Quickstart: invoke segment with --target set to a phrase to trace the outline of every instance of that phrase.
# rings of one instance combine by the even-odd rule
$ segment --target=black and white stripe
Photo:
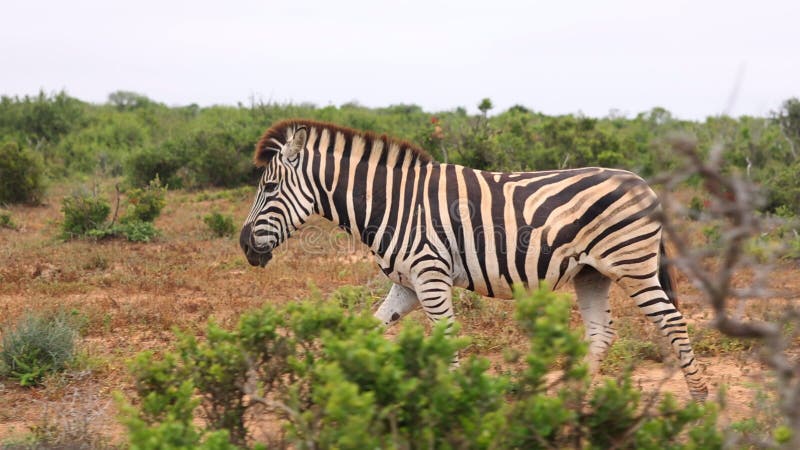
[[[676,307],[666,271],[659,266],[664,257],[660,224],[650,217],[659,207],[655,194],[640,177],[626,171],[600,168],[514,173],[485,172],[451,164],[439,164],[413,145],[393,139],[313,121],[284,121],[269,129],[256,147],[255,162],[265,169],[253,207],[244,224],[239,242],[252,265],[266,265],[274,248],[290,236],[311,214],[320,214],[361,239],[372,250],[382,270],[395,284],[375,315],[389,325],[420,305],[431,320],[453,321],[452,286],[460,286],[488,296],[510,298],[513,285],[531,286],[545,280],[554,289],[573,281],[590,345],[589,367],[595,371],[615,336],[608,300],[609,285],[615,281],[670,341],[695,399],[704,399],[708,390],[695,362],[684,319]]]

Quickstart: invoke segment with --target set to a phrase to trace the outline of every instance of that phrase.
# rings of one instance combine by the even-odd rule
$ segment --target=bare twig
[[[714,313],[712,325],[724,334],[733,337],[759,340],[762,344],[761,359],[776,374],[777,392],[780,402],[779,408],[793,434],[789,444],[790,448],[800,448],[800,363],[791,359],[787,353],[789,343],[783,332],[784,326],[790,319],[800,324],[798,311],[792,307],[779,323],[740,319],[741,314],[731,315],[729,306],[731,299],[764,297],[768,292],[758,278],[751,286],[741,289],[733,288],[733,276],[737,270],[748,267],[748,258],[744,251],[746,242],[762,232],[762,220],[755,212],[760,200],[756,190],[749,180],[749,172],[746,178],[722,170],[724,147],[716,145],[710,150],[708,158],[703,158],[694,141],[679,136],[672,139],[672,148],[685,161],[682,166],[658,180],[666,185],[661,211],[657,214],[678,255],[670,261],[683,271],[701,291]],[[707,195],[711,217],[722,220],[724,225],[720,245],[712,254],[717,260],[717,264],[710,268],[705,261],[709,253],[693,251],[684,230],[672,221],[676,208],[668,193],[691,176],[698,176]],[[759,270],[755,275],[767,276],[768,270]]]
[[[110,225],[113,227],[118,217],[118,214],[120,202],[120,190],[118,182],[115,186],[116,197],[115,200],[115,208]]]

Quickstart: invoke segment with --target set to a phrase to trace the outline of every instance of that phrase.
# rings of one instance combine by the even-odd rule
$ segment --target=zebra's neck
[[[310,187],[314,193],[317,212],[349,232],[360,237],[362,241],[378,253],[382,254],[395,231],[395,224],[402,221],[400,215],[409,213],[422,193],[417,193],[421,172],[426,172],[436,165],[427,154],[407,143],[388,138],[341,128],[315,124],[309,127],[309,156],[306,166]]]

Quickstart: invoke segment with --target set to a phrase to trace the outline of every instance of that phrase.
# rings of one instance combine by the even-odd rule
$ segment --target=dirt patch
[[[117,439],[123,434],[111,399],[113,391],[132,392],[127,361],[143,350],[164,351],[174,344],[173,327],[201,334],[207,320],[212,319],[224,326],[233,326],[241,313],[271,302],[281,304],[305,298],[313,288],[326,294],[343,285],[367,285],[371,291],[384,292],[389,286],[363,246],[354,244],[332,225],[319,218],[309,222],[307,235],[302,231],[278,251],[266,269],[249,267],[234,238],[211,239],[205,230],[193,193],[169,192],[168,206],[156,224],[164,233],[152,244],[135,244],[119,241],[97,242],[79,241],[63,242],[56,239],[60,200],[57,191],[45,208],[12,207],[13,218],[22,225],[19,231],[0,229],[0,315],[4,324],[12,323],[28,311],[67,310],[82,319],[82,348],[96,361],[80,380],[49,378],[41,388],[20,388],[7,379],[0,383],[0,442],[50,420],[46,411],[78,409],[71,393],[77,391],[94,402],[99,412],[95,432]],[[473,339],[463,356],[478,355],[489,359],[494,374],[514,369],[505,360],[507,351],[524,351],[526,342],[513,321],[514,302],[465,296],[455,302],[463,333]],[[725,420],[736,421],[750,416],[754,394],[769,381],[765,369],[744,350],[720,348],[720,353],[697,357],[710,382],[713,397],[726,385]],[[742,311],[749,317],[766,317],[782,305],[800,299],[800,273],[795,263],[787,263],[774,271],[776,297],[747,303]],[[660,389],[688,402],[689,396],[682,374],[659,362],[643,361],[635,369],[632,377],[645,393]],[[638,339],[659,340],[657,331],[618,289],[612,289],[611,304],[616,323],[627,326]],[[683,312],[695,327],[705,327],[710,317],[697,291],[682,277],[677,278]],[[237,197],[221,196],[213,202],[214,207],[244,218],[250,199],[228,200]],[[737,284],[746,284],[752,275],[737,273]],[[414,312],[410,319],[428,324],[421,312]],[[576,308],[573,321],[577,327],[581,324]]]

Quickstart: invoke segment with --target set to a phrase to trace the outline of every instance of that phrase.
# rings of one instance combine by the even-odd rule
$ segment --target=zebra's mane
[[[330,123],[300,119],[289,119],[274,124],[267,130],[256,145],[254,160],[255,165],[261,167],[267,165],[271,159],[277,152],[276,143],[285,144],[290,135],[301,126],[311,129],[315,127],[320,134],[324,128],[332,137],[341,132],[345,139],[349,141],[355,136],[362,137],[369,149],[375,141],[383,141],[382,151],[388,152],[391,147],[399,148],[400,153],[409,152],[421,162],[430,162],[434,160],[426,151],[407,141],[390,137],[385,134],[379,135],[375,133],[340,126]]]

